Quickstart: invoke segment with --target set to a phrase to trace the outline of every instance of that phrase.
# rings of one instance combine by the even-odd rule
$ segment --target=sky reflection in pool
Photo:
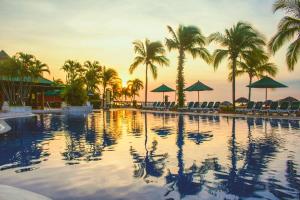
[[[197,116],[145,113],[127,110],[114,110],[116,111],[94,113],[87,116],[69,117],[61,115],[41,115],[31,118],[10,119],[6,122],[12,126],[12,132],[0,137],[0,183],[19,187],[48,196],[54,199],[222,199],[256,198],[275,199],[299,199],[300,185],[300,136],[299,121],[271,119],[266,121],[259,118],[230,118],[214,116]]]

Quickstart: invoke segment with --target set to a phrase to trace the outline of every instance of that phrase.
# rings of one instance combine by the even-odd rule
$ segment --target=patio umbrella
[[[171,92],[175,91],[175,90],[169,87],[164,84],[162,84],[162,85],[157,88],[156,88],[150,92],[162,92],[163,94],[163,103],[164,101],[164,93],[167,92]]]
[[[247,86],[247,87],[254,88],[264,88],[266,89],[266,93],[265,96],[267,102],[267,97],[268,93],[267,92],[268,88],[282,88],[287,87],[287,86],[274,80],[271,78],[266,76],[266,77],[263,78]]]
[[[185,89],[185,91],[197,91],[198,93],[198,103],[199,101],[199,92],[202,91],[208,91],[213,90],[213,89],[199,81],[197,81],[197,82],[190,86]]]

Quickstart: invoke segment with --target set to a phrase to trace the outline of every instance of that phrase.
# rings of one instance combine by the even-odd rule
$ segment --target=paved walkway
[[[51,200],[51,199],[39,194],[26,190],[10,186],[4,185],[0,185],[0,200]]]
[[[174,114],[193,115],[210,116],[214,116],[233,117],[238,117],[236,118],[245,117],[263,118],[266,119],[281,119],[296,120],[300,120],[300,117],[294,116],[290,116],[286,115],[282,116],[278,115],[267,115],[249,114],[240,114],[222,113],[206,113],[188,112],[170,111],[151,110],[141,110],[141,112],[154,113],[159,113],[164,114],[162,113],[169,114]],[[135,110],[139,110],[141,109],[137,109]]]
[[[1,112],[0,115],[0,119],[7,119],[12,118],[25,117],[29,117],[36,116],[32,113],[26,113],[22,112],[18,113],[8,112],[7,113]]]

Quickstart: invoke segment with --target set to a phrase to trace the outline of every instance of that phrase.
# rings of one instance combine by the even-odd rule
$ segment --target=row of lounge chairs
[[[176,105],[175,102],[154,102],[154,103],[148,106],[143,107],[146,109],[164,110],[170,110],[174,109]]]
[[[183,111],[202,112],[212,112],[219,111],[220,106],[220,102],[202,102],[204,103],[196,102],[189,102],[186,107],[182,108],[178,108],[179,111]],[[175,102],[154,102],[153,104],[146,106],[144,106],[145,109],[164,110],[174,110],[176,105]]]
[[[245,108],[237,109],[237,112],[246,114],[247,113],[251,113],[256,114],[254,113],[265,114],[270,114],[268,115],[275,114],[294,114],[300,111],[300,102],[291,102],[293,103],[285,102],[280,102],[282,103],[276,102],[272,102],[268,108],[264,108],[264,106],[263,102],[255,102],[251,101],[247,103],[247,107]]]
[[[187,106],[187,107],[179,109],[179,110],[184,111],[203,112],[214,112],[219,111],[220,105],[222,103],[218,102],[189,102]]]

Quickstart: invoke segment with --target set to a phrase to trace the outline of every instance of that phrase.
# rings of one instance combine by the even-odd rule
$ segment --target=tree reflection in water
[[[7,119],[6,122],[11,126],[11,131],[2,136],[1,134],[0,147],[1,156],[0,159],[0,170],[4,170],[19,167],[20,169],[16,170],[16,173],[29,171],[37,169],[33,166],[40,163],[48,159],[45,159],[50,155],[46,148],[42,148],[42,142],[47,138],[49,139],[53,137],[52,134],[39,134],[44,127],[44,118],[30,117],[32,118],[27,118]]]
[[[114,145],[121,134],[119,129],[119,125],[114,124],[111,132],[110,123],[111,123],[110,116],[112,113],[108,111],[104,111],[102,114],[102,131],[96,131],[96,123],[94,114],[89,116],[84,115],[72,116],[66,116],[65,123],[67,128],[65,136],[66,146],[66,150],[62,153],[64,160],[71,161],[66,163],[70,165],[75,164],[79,164],[80,161],[95,161],[101,159],[102,153],[106,147],[110,147]]]
[[[156,140],[152,141],[152,145],[149,151],[147,147],[148,140],[148,136],[147,117],[147,113],[144,113],[144,120],[145,140],[144,144],[145,152],[145,156],[141,156],[131,145],[130,149],[130,153],[134,161],[134,177],[137,178],[142,178],[148,183],[151,181],[150,178],[153,177],[157,178],[162,176],[163,175],[165,166],[165,162],[168,156],[168,154],[156,154],[157,147],[158,143]]]
[[[232,133],[229,145],[231,165],[228,171],[224,170],[227,168],[223,167],[222,166],[222,170],[215,173],[216,182],[216,186],[210,188],[212,194],[217,196],[220,191],[222,191],[228,194],[236,195],[236,197],[249,197],[264,198],[259,193],[259,191],[265,191],[267,187],[267,183],[261,181],[260,176],[263,174],[269,163],[279,150],[280,144],[284,141],[275,134],[265,132],[263,137],[253,139],[251,130],[251,126],[253,126],[253,119],[247,119],[248,127],[248,145],[246,148],[246,152],[244,160],[244,163],[241,168],[237,168],[237,161],[240,160],[243,149],[239,148],[236,139],[236,120],[234,117],[232,120]],[[259,126],[263,125],[260,122]],[[255,120],[256,122],[261,120]],[[275,195],[277,194],[271,192]]]
[[[217,159],[215,158],[206,159],[201,166],[198,166],[194,163],[191,167],[187,168],[184,167],[183,151],[184,141],[184,135],[185,131],[184,124],[184,119],[183,115],[179,115],[178,120],[177,135],[177,139],[176,144],[178,148],[177,157],[178,165],[178,169],[177,174],[174,174],[169,171],[166,177],[166,181],[168,188],[168,190],[164,196],[168,196],[171,192],[176,190],[180,195],[180,199],[187,195],[195,195],[200,192],[205,182],[204,174],[205,174],[210,170],[216,170],[220,167],[217,162]]]

